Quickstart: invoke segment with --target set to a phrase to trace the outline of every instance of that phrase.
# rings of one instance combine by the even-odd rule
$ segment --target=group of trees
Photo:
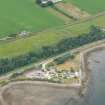
[[[54,60],[54,61],[57,65],[62,64],[66,61],[70,59],[72,59],[76,56],[73,54],[69,54],[71,53],[67,54],[61,57],[59,57],[55,59]]]
[[[92,26],[90,30],[91,31],[86,34],[83,34],[76,37],[72,37],[64,39],[57,43],[56,45],[52,46],[43,46],[40,51],[36,53],[35,51],[31,52],[30,52],[26,54],[11,58],[6,58],[0,59],[0,75],[1,75],[8,72],[20,67],[24,66],[28,64],[30,64],[34,62],[36,62],[40,60],[45,59],[52,56],[59,54],[71,49],[76,48],[85,44],[89,44],[88,43],[102,39],[105,39],[105,34],[100,28],[93,26]]]

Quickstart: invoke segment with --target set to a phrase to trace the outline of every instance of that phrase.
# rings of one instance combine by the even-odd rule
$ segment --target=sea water
[[[71,102],[70,101],[68,105],[105,105],[105,50],[101,50],[101,51],[92,52],[89,56],[87,60],[88,62],[88,67],[91,71],[91,76],[88,78],[91,78],[90,82],[88,86],[87,96],[86,94],[86,96],[81,98],[81,100],[76,102],[77,101]]]

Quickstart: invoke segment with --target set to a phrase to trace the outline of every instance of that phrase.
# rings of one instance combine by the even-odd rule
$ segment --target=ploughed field
[[[83,10],[87,11],[88,12],[93,14],[96,13],[100,12],[105,11],[105,0],[64,0],[66,1],[73,4],[77,6]]]
[[[42,8],[35,3],[35,0],[0,0],[0,37],[6,36],[12,34],[26,30],[27,31],[38,31],[43,30],[49,27],[52,27],[63,24],[64,23],[62,19],[61,19],[57,16],[49,12],[46,8]]]
[[[8,87],[7,85],[8,88],[4,90],[3,95],[3,100],[5,101],[6,105],[65,105],[72,101],[72,100],[75,95],[75,99],[76,97],[78,92],[77,91],[78,89],[73,88],[69,89],[71,88],[65,88],[57,86],[53,86],[47,85],[46,86],[43,84],[26,83],[25,83],[18,83],[20,84],[15,84],[14,86],[14,84]]]

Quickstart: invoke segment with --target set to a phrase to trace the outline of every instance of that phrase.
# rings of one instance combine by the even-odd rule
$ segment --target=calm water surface
[[[88,66],[91,71],[91,79],[90,84],[88,88],[88,95],[84,98],[83,102],[81,102],[75,103],[77,102],[71,103],[70,101],[69,105],[105,105],[105,50],[101,50],[103,51],[98,51],[91,53],[88,59],[89,66]]]
[[[92,82],[90,88],[91,88],[90,90],[91,94],[90,96],[89,105],[105,105],[105,50],[101,50],[103,51],[99,51],[92,53],[88,59],[89,65],[90,70],[91,68],[92,74]]]

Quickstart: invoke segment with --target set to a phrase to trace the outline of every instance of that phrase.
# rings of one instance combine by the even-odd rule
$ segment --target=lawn
[[[103,27],[105,27],[105,15],[103,16],[101,16],[89,21],[77,24],[72,26],[68,26],[60,29],[59,27],[59,29],[55,29],[44,32],[41,32],[33,36],[26,38],[18,39],[15,41],[9,42],[2,44],[0,44],[0,57],[10,57],[20,55],[28,52],[32,50],[34,50],[38,51],[42,46],[47,45],[55,44],[56,43],[60,40],[64,38],[73,36],[82,34],[83,33],[87,33],[89,31],[89,27],[92,25],[97,25]]]
[[[63,24],[64,23],[62,19],[51,13],[45,8],[43,8],[39,6],[35,3],[35,0],[0,0],[0,37],[6,36],[11,34],[19,32],[24,30],[31,31],[38,31],[43,30],[49,27],[52,27]]]
[[[90,13],[97,13],[103,11],[105,11],[105,0],[64,0],[71,3],[77,6],[83,10],[84,10]]]

